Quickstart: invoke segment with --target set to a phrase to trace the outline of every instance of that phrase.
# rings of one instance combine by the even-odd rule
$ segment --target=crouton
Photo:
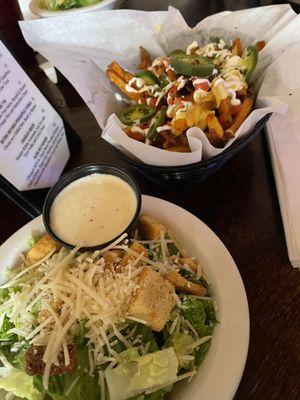
[[[128,253],[125,254],[120,262],[120,265],[125,266],[131,261],[137,258],[139,254],[140,255],[143,254],[143,256],[147,258],[148,254],[147,250],[143,245],[138,242],[133,242],[129,247],[131,250],[138,254],[137,256],[132,254]],[[138,263],[137,265],[141,264],[142,263]]]
[[[207,293],[207,289],[203,286],[189,281],[181,275],[176,271],[170,271],[165,274],[165,279],[167,279],[175,288],[178,291],[199,296],[205,296]]]
[[[138,282],[140,287],[137,290],[129,305],[128,314],[139,319],[146,321],[148,326],[153,330],[158,332],[163,329],[169,317],[172,310],[176,303],[174,297],[175,292],[173,286],[159,274],[149,267],[145,267],[138,276]]]
[[[46,256],[50,251],[54,250],[58,250],[61,246],[56,242],[48,235],[44,235],[29,251],[26,256],[27,261],[30,265],[35,263],[37,262]]]
[[[109,267],[111,263],[116,262],[117,262],[121,259],[123,255],[123,251],[121,250],[117,250],[113,249],[115,250],[110,250],[108,251],[103,255],[105,266],[107,266]]]
[[[46,346],[31,346],[26,355],[26,373],[31,376],[39,375],[43,375],[45,368],[45,364],[43,358],[45,352]],[[51,368],[50,375],[72,374],[76,371],[77,367],[77,361],[76,348],[74,344],[68,344],[68,350],[70,358],[70,362],[68,366],[65,366],[64,353],[61,351],[58,356],[58,365],[53,364]]]
[[[179,260],[180,264],[185,265],[187,265],[190,269],[196,273],[198,268],[198,263],[194,258],[184,257],[183,258],[179,258]]]
[[[159,221],[150,216],[146,215],[140,215],[138,223],[138,227],[139,233],[142,239],[148,240],[152,240],[160,237],[162,231],[164,236],[166,233],[166,227]]]

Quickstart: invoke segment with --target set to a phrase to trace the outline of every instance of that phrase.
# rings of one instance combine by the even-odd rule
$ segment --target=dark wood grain
[[[259,136],[211,178],[200,184],[191,184],[190,188],[180,189],[164,188],[156,186],[133,171],[143,193],[163,198],[182,206],[203,220],[220,237],[236,261],[247,291],[251,320],[251,335],[248,359],[243,377],[235,397],[236,400],[300,400],[300,285],[299,272],[293,269],[289,263],[276,191],[266,143],[264,136]],[[71,125],[81,138],[83,143],[82,149],[71,156],[69,167],[91,162],[107,162],[127,168],[100,138],[100,130],[94,118],[75,91],[63,78],[57,86],[51,84],[36,66],[34,55],[21,41],[13,14],[6,2],[0,0],[1,10],[6,6],[6,21],[0,16],[0,23],[1,32],[5,32],[13,49],[19,57],[24,67],[49,100],[54,104],[61,114]],[[192,25],[207,15],[223,9],[237,9],[259,5],[263,2],[251,1],[213,1],[187,0],[167,2],[157,1],[126,1],[124,6],[146,9],[165,9],[169,3],[178,7]],[[0,244],[30,219],[25,213],[4,196],[0,194]]]

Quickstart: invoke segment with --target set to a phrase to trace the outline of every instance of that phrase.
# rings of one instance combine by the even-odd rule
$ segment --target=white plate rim
[[[194,400],[232,400],[240,382],[244,369],[248,353],[250,326],[248,302],[244,286],[238,269],[228,250],[214,232],[198,218],[186,210],[174,204],[155,197],[142,195],[142,213],[148,213],[159,218],[170,226],[173,233],[182,234],[185,225],[189,229],[183,233],[185,237],[201,233],[202,248],[200,253],[205,253],[206,248],[213,247],[217,256],[221,255],[223,262],[221,268],[226,268],[227,275],[225,276],[221,285],[215,283],[213,289],[217,289],[218,295],[222,302],[218,313],[222,319],[215,330],[211,346],[206,358],[192,382],[177,385],[172,393],[172,400],[183,400],[187,399]],[[17,231],[0,246],[0,260],[3,267],[10,267],[17,261],[20,253],[28,248],[28,238],[32,233],[36,235],[44,232],[42,217],[40,216],[25,225]],[[215,272],[211,266],[209,270],[204,267],[208,278],[214,280],[219,273],[216,266]],[[193,244],[199,240],[194,237]],[[194,245],[198,248],[198,244]],[[211,257],[215,257],[214,253]]]

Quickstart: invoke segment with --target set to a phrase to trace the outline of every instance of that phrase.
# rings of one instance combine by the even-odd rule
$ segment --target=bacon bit
[[[176,98],[174,102],[176,104],[178,104],[177,109],[177,110],[182,109],[186,106],[185,105],[181,98]]]
[[[197,90],[201,89],[207,92],[208,92],[208,91],[210,87],[209,82],[201,82],[203,83],[199,83],[193,84],[194,88]]]
[[[43,375],[45,368],[45,364],[43,358],[45,352],[46,346],[32,346],[28,351],[26,355],[26,373],[31,376],[39,375]],[[64,353],[61,351],[58,356],[58,361],[59,365],[52,365],[50,375],[72,374],[76,371],[77,365],[77,361],[76,348],[74,344],[68,344],[68,350],[70,358],[70,364],[67,366],[65,366]]]
[[[126,129],[125,131],[128,137],[129,137],[136,140],[141,142],[145,142],[145,137],[142,133],[138,132],[134,132],[129,129]]]
[[[149,102],[147,102],[147,104],[153,107],[157,107],[156,106],[157,99],[152,97],[151,97]]]
[[[166,71],[168,77],[171,81],[175,81],[177,78],[176,73],[169,68],[167,68]]]
[[[169,105],[173,105],[175,101],[177,93],[177,86],[175,85],[173,86],[172,86],[168,93],[167,98],[167,104]]]

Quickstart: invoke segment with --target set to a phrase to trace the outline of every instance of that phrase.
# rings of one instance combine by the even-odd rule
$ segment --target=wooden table
[[[243,377],[235,398],[237,400],[271,400],[276,399],[293,400],[300,399],[300,287],[299,272],[291,267],[288,258],[284,234],[275,186],[266,142],[263,135],[258,137],[212,177],[200,184],[193,184],[187,189],[167,189],[156,186],[134,173],[143,193],[159,197],[175,203],[193,213],[207,224],[221,239],[227,247],[235,260],[243,279],[248,297],[251,321],[251,335],[248,359]],[[100,138],[100,130],[93,116],[76,93],[64,79],[56,88],[37,67],[32,53],[21,39],[16,27],[13,6],[2,4],[1,9],[0,24],[1,32],[6,32],[10,45],[15,51],[27,71],[47,97],[56,107],[62,116],[67,120],[82,139],[83,147],[79,152],[73,154],[68,167],[95,162],[107,162],[127,168]],[[181,9],[190,23],[194,24],[205,16],[224,9],[236,9],[261,5],[260,1],[213,1],[187,0],[166,2],[156,1],[143,2],[139,1],[126,1],[123,7],[157,9],[166,8],[167,4],[171,4]],[[0,199],[0,244],[30,219],[27,214],[1,194]]]

